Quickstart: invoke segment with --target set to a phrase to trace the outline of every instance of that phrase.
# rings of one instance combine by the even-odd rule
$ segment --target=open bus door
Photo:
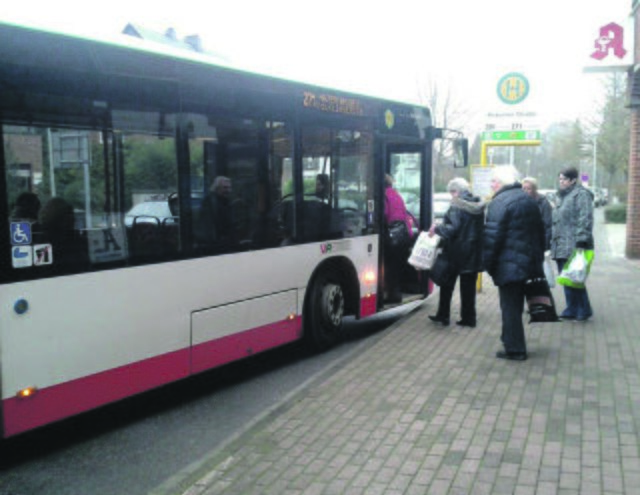
[[[415,269],[407,261],[412,247],[420,231],[429,229],[431,219],[431,205],[430,196],[432,188],[432,179],[424,145],[412,144],[388,145],[385,152],[385,174],[389,174],[394,180],[393,186],[403,198],[408,213],[412,221],[412,239],[405,252],[397,253],[384,252],[383,257],[382,278],[382,286],[384,297],[384,306],[405,303],[425,297],[429,292],[429,281],[426,273]],[[395,263],[391,258],[397,256]],[[396,288],[399,288],[399,299]]]

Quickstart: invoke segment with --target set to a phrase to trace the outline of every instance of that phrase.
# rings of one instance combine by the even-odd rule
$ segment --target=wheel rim
[[[344,296],[341,287],[335,284],[328,284],[323,289],[322,305],[323,309],[322,313],[328,322],[335,327],[338,327],[341,323],[344,312]]]

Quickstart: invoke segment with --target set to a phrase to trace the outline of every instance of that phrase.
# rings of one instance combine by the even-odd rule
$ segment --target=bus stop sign
[[[489,131],[483,132],[483,141],[536,141],[541,139],[541,131],[537,130],[515,130],[513,131]]]

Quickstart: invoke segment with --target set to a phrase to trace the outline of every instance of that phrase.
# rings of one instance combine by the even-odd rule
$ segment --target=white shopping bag
[[[556,284],[556,278],[555,278],[553,266],[549,251],[546,251],[544,259],[543,266],[545,277],[548,283],[550,288],[554,288]]]
[[[561,273],[557,278],[557,282],[561,285],[576,288],[584,288],[587,278],[589,274],[594,255],[594,250],[587,250],[578,248],[574,250],[570,258],[565,264]]]
[[[432,267],[435,260],[440,251],[439,245],[440,237],[436,235],[429,237],[428,232],[422,231],[418,237],[413,248],[410,256],[408,262],[417,269],[424,270],[428,270]]]

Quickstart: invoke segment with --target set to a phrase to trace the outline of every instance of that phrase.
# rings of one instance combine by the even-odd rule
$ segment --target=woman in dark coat
[[[530,177],[525,177],[522,181],[522,190],[525,192],[536,201],[540,210],[545,231],[545,251],[550,250],[552,231],[552,216],[553,208],[550,202],[545,196],[538,193],[537,179]]]
[[[517,171],[511,166],[499,166],[494,169],[491,185],[494,195],[487,209],[484,237],[483,261],[486,270],[498,287],[502,317],[502,332],[501,339],[505,350],[497,352],[496,357],[506,359],[521,361],[528,359],[522,317],[524,309],[526,280],[543,275],[542,266],[544,255],[545,234],[541,215],[537,203],[523,191],[521,185],[517,180]]]
[[[450,285],[441,285],[439,303],[437,314],[428,316],[433,321],[445,325],[449,325],[451,301],[457,278],[460,277],[461,320],[456,323],[461,326],[476,327],[476,283],[478,274],[482,269],[482,238],[485,203],[470,192],[468,182],[461,178],[455,178],[448,183],[448,190],[452,197],[451,205],[444,217],[442,224],[433,224],[430,229],[429,235],[437,234],[442,238],[443,252],[440,256],[447,256],[451,265],[455,268],[456,276]]]

